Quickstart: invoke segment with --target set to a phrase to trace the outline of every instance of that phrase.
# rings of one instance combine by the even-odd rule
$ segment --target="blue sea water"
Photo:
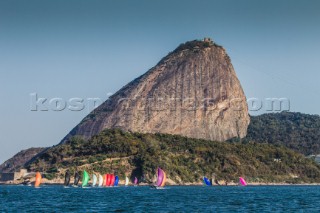
[[[28,186],[12,186],[2,185],[0,188],[0,211],[3,212],[320,212],[320,186],[250,186],[246,187],[234,186],[215,186],[211,187],[199,186],[170,186],[163,190],[151,189],[145,186],[137,187],[92,188],[65,188],[62,186],[43,186],[40,188],[35,188]]]

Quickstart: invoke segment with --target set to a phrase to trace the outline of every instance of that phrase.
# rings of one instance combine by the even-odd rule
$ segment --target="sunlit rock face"
[[[127,131],[147,133],[163,133],[176,134],[194,138],[210,139],[216,141],[223,141],[235,137],[242,137],[246,136],[249,118],[245,95],[230,60],[224,48],[215,44],[209,38],[199,41],[192,41],[182,44],[176,49],[161,60],[157,65],[141,76],[125,86],[87,116],[63,139],[62,143],[72,136],[79,135],[89,138],[107,128],[119,128]]]

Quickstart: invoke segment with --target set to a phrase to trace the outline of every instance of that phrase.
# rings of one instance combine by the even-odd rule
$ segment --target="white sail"
[[[126,177],[125,185],[127,186],[129,183],[129,179],[130,178]]]
[[[92,186],[94,187],[97,183],[97,177],[94,173],[93,176],[93,181]]]
[[[99,175],[99,186],[100,188],[103,184],[103,177],[100,173]]]

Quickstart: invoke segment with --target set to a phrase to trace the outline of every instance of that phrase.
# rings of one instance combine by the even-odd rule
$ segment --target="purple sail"
[[[164,175],[164,173],[162,169],[158,168],[158,173],[157,184],[155,184],[159,187],[160,187],[163,181]]]
[[[138,184],[138,180],[136,176],[134,180],[134,185],[137,185]]]

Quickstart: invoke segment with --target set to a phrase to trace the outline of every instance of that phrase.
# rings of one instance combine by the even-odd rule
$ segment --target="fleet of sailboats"
[[[101,174],[95,175],[97,174],[92,174],[92,182],[91,186],[94,187],[97,185],[100,187],[104,186],[107,187],[111,187],[118,186],[120,180],[118,176],[113,174],[105,174],[103,177]],[[156,184],[150,187],[158,189],[162,189],[165,187],[166,181],[166,174],[164,170],[158,167],[157,172],[157,179]],[[82,174],[82,178],[81,185],[83,188],[89,186],[90,176],[89,174],[85,169]],[[41,183],[42,179],[42,176],[40,172],[35,173],[35,182],[34,186],[39,187]],[[69,170],[67,170],[65,174],[64,185],[67,188],[70,184],[71,175]],[[80,178],[79,172],[77,170],[75,173],[73,186],[76,187],[78,186]],[[206,177],[204,175],[203,180],[204,185],[208,186],[212,186],[212,182]],[[247,183],[243,177],[239,177],[239,185],[243,186],[247,186]],[[133,185],[138,187],[138,182],[139,182],[137,177],[134,177]],[[126,175],[125,180],[125,186],[129,186],[129,179]]]

